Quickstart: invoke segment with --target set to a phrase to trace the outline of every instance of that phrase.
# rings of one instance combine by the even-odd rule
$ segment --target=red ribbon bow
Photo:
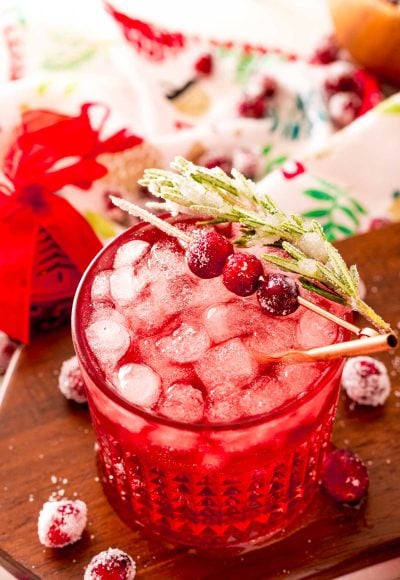
[[[143,140],[123,129],[104,140],[99,137],[110,111],[102,105],[89,103],[82,105],[79,116],[69,116],[46,110],[32,110],[23,114],[20,133],[5,157],[3,171],[12,185],[0,184],[0,328],[13,338],[25,342],[29,340],[31,294],[34,262],[39,230],[43,228],[62,249],[81,274],[101,247],[101,243],[83,216],[65,199],[55,193],[68,183],[85,190],[89,189],[92,183],[106,174],[108,169],[95,159],[101,153],[122,151],[140,144]],[[97,111],[101,115],[97,128],[92,127],[90,113]]]

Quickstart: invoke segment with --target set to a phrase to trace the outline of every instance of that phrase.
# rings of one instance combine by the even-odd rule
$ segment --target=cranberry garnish
[[[86,525],[87,519],[87,508],[85,502],[78,500],[62,500],[58,501],[49,501],[44,504],[39,515],[38,524],[38,533],[40,542],[46,547],[59,548],[72,544],[79,540]]]
[[[211,74],[213,70],[213,58],[211,54],[205,54],[201,56],[200,56],[197,61],[196,61],[194,66],[196,71],[201,74],[207,76]]]
[[[349,358],[346,362],[343,370],[342,381],[342,385],[350,399],[362,405],[367,405],[376,406],[384,404],[390,393],[391,386],[387,370],[384,364],[373,357],[365,356]]]
[[[239,104],[238,108],[238,112],[240,116],[248,118],[253,118],[257,119],[265,117],[267,111],[267,107],[266,100],[262,97],[254,97],[256,98],[245,97]]]
[[[263,272],[262,264],[255,255],[239,252],[228,256],[223,271],[223,282],[226,288],[237,295],[245,297],[251,295],[257,290],[259,279]]]
[[[298,298],[299,292],[296,282],[291,278],[282,274],[276,273],[271,273],[266,276],[264,280],[259,283],[259,287],[257,293],[257,299],[262,309],[272,316],[285,316],[291,314],[299,307]]]
[[[310,59],[311,63],[324,65],[329,64],[337,60],[339,56],[339,48],[337,44],[336,39],[334,35],[328,35],[321,40],[319,45],[316,47],[314,52]]]
[[[354,93],[349,93],[341,92],[335,94],[329,99],[328,106],[328,111],[332,121],[337,127],[342,128],[348,125],[356,118],[361,107],[361,99]]]
[[[189,245],[186,252],[186,256],[188,267],[196,276],[206,279],[217,277],[222,273],[226,260],[229,255],[233,253],[233,246],[227,239],[213,230],[204,230],[194,236]]]
[[[369,486],[369,480],[367,468],[360,458],[352,451],[341,449],[336,449],[327,455],[323,468],[322,484],[325,490],[332,496],[335,501],[342,503],[358,504],[366,494]]]
[[[73,355],[73,357],[63,362],[58,379],[58,386],[61,392],[67,399],[71,399],[78,403],[85,403],[87,400],[83,378],[80,370],[77,357]]]
[[[99,553],[93,557],[86,569],[84,576],[84,580],[134,580],[136,573],[136,565],[133,559],[126,553],[119,549],[114,548],[110,548]]]

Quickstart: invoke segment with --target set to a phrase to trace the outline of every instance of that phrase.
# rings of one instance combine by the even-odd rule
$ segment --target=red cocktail
[[[83,279],[75,301],[73,320],[74,343],[87,387],[91,415],[99,447],[99,459],[105,476],[107,496],[124,521],[142,526],[170,541],[200,548],[246,547],[282,533],[306,508],[315,496],[320,476],[322,455],[330,437],[338,396],[342,361],[260,365],[253,355],[256,350],[271,354],[294,348],[309,348],[344,340],[344,333],[333,323],[301,307],[288,316],[272,317],[262,312],[255,297],[240,298],[227,290],[219,277],[208,281],[197,278],[188,270],[183,249],[179,242],[151,226],[141,224],[124,233],[103,250],[93,262]],[[325,308],[343,313],[343,308],[318,298]],[[178,227],[189,229],[195,226],[187,220]]]

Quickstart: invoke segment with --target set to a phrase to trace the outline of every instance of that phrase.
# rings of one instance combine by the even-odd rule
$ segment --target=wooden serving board
[[[321,497],[303,522],[302,528],[285,539],[253,552],[225,559],[207,559],[187,550],[147,539],[121,522],[106,501],[96,472],[93,435],[86,407],[66,401],[57,388],[57,376],[62,361],[73,354],[69,328],[38,338],[22,351],[4,386],[6,390],[0,410],[0,563],[20,578],[82,578],[84,568],[94,554],[109,547],[118,547],[130,553],[137,562],[138,578],[155,580],[166,579],[188,580],[201,579],[264,579],[281,577],[327,579],[400,555],[400,385],[395,363],[400,361],[400,352],[379,356],[387,365],[392,377],[392,393],[383,408],[353,408],[343,395],[334,431],[334,442],[339,446],[354,449],[368,463],[370,474],[370,493],[364,509],[338,508],[328,497]],[[361,275],[368,289],[367,301],[396,327],[400,318],[399,284],[400,280],[400,224],[344,241],[339,246],[349,263],[358,262]],[[65,489],[65,497],[80,497],[87,502],[89,511],[88,526],[81,541],[67,548],[55,550],[42,548],[37,536],[37,517],[43,503],[54,492]]]

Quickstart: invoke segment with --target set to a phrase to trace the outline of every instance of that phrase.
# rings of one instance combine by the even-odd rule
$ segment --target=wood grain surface
[[[228,558],[209,558],[150,539],[130,529],[115,515],[104,497],[95,466],[94,440],[87,409],[64,399],[57,389],[57,376],[62,361],[73,354],[69,328],[40,337],[22,351],[13,372],[4,385],[6,390],[0,410],[0,563],[20,578],[50,578],[71,579],[83,577],[84,568],[94,554],[111,546],[126,550],[137,560],[138,578],[155,580],[166,579],[188,580],[203,579],[264,579],[282,577],[327,579],[395,556],[400,554],[400,390],[400,352],[384,354],[378,357],[385,362],[392,377],[392,392],[385,406],[378,409],[354,407],[342,396],[334,431],[334,442],[341,447],[348,447],[358,452],[368,465],[371,479],[369,498],[363,509],[340,508],[322,494],[316,501],[312,511],[301,521],[301,528],[285,539],[253,552]],[[350,264],[356,262],[368,290],[367,301],[396,327],[400,318],[399,284],[400,280],[400,224],[341,242],[339,247]],[[69,498],[78,497],[87,501],[89,512],[88,526],[81,541],[70,547],[54,550],[42,547],[37,538],[37,517],[43,503],[51,493],[61,491]]]

